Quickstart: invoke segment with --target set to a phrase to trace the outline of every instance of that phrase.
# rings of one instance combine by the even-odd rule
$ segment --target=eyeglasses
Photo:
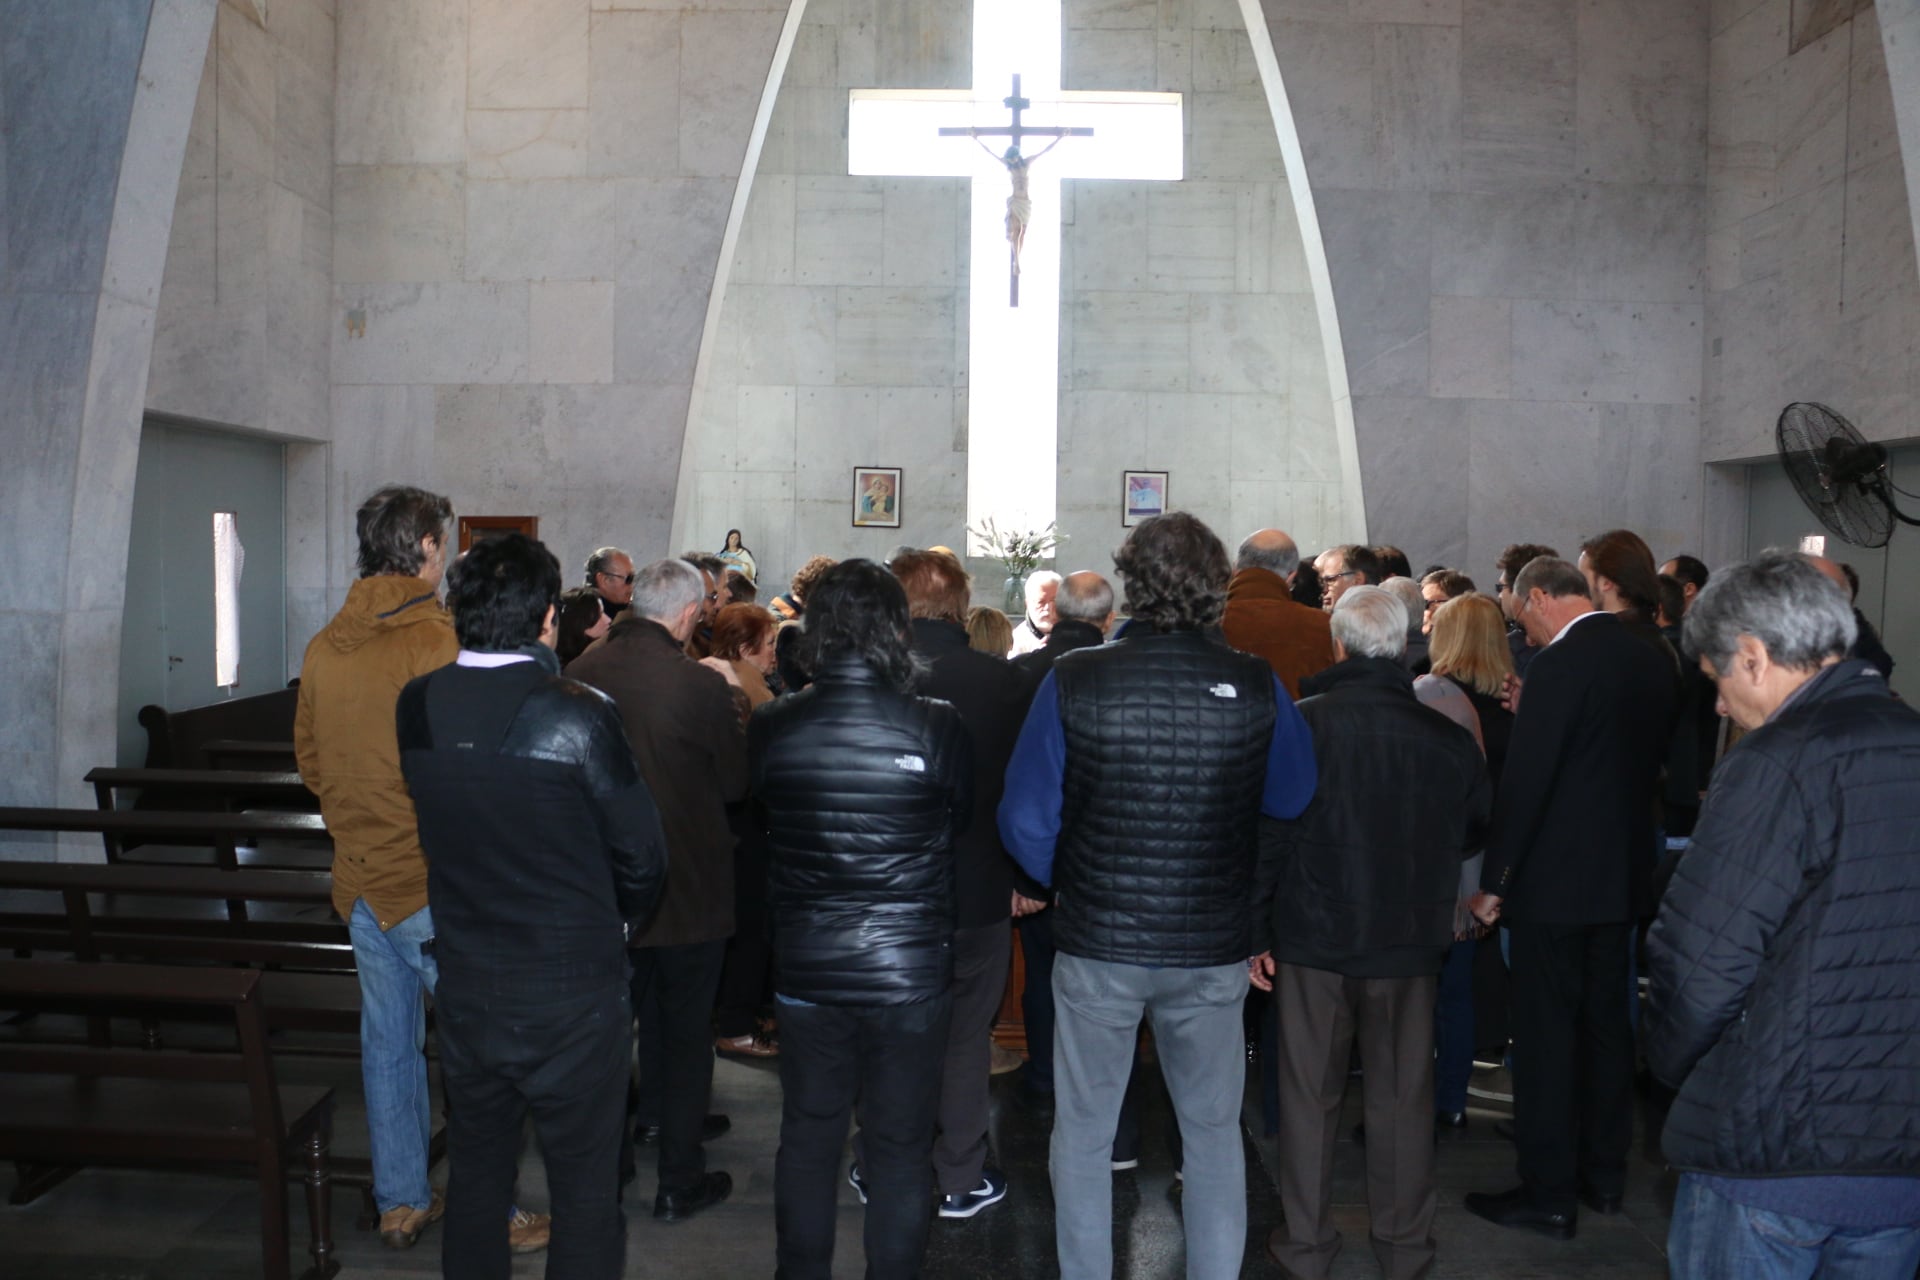
[[[1321,574],[1323,581],[1340,579],[1359,575],[1360,571],[1350,570],[1346,570],[1337,573]]]
[[[1506,593],[1511,591],[1511,584],[1505,580],[1501,580],[1496,583],[1496,591],[1499,593]]]
[[[600,575],[608,578],[616,582],[622,583],[631,586],[635,580],[636,574],[631,572],[624,575],[620,575],[604,571],[600,571]]]

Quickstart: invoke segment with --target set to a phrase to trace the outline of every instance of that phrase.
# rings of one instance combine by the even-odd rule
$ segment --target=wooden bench
[[[293,770],[297,767],[294,744],[290,741],[250,740],[217,738],[204,741],[200,746],[207,767],[215,769],[260,770]]]
[[[331,852],[324,820],[317,812],[193,812],[15,807],[0,807],[0,830],[100,834],[109,864],[121,862],[131,845],[162,846],[141,851],[141,860],[186,865],[211,865],[230,870],[242,868],[325,871],[331,863]],[[313,849],[260,848],[261,841],[310,841]]]
[[[148,747],[144,763],[147,767],[204,769],[216,766],[207,744],[233,741],[291,743],[297,706],[297,687],[282,689],[173,712],[154,704],[141,707],[137,720],[148,736]]]
[[[261,1198],[262,1274],[274,1280],[291,1278],[286,1177],[297,1155],[304,1167],[312,1265],[302,1274],[315,1280],[338,1273],[331,1233],[329,1151],[333,1097],[330,1087],[282,1087],[276,1081],[256,972],[101,964],[0,961],[0,1008],[144,1017],[182,1010],[216,1011],[233,1026],[237,1052],[144,1051],[104,1046],[0,1044],[0,1156],[23,1166],[13,1204],[30,1201],[85,1165],[252,1168]]]
[[[278,812],[317,813],[318,801],[295,771],[252,769],[158,769],[102,767],[91,770],[84,779],[94,788],[99,812]],[[326,869],[331,851],[322,841],[310,840],[291,849],[276,847],[269,856],[313,869]],[[110,862],[153,842],[137,833],[104,833]],[[237,847],[241,862],[257,862],[263,854],[244,841]],[[162,849],[142,856],[179,859],[179,851]]]
[[[118,960],[186,965],[237,964],[262,968],[260,994],[266,1026],[275,1033],[316,1033],[336,1038],[326,1043],[283,1043],[282,1052],[357,1057],[361,994],[346,928],[331,911],[332,878],[327,873],[160,865],[51,864],[0,861],[0,950],[70,956],[79,961]],[[336,1160],[335,1182],[361,1190],[364,1206],[357,1225],[367,1230],[376,1222],[369,1160]],[[430,1135],[429,1164],[445,1154],[443,1126]],[[142,1020],[144,1044],[160,1044],[159,1022]],[[101,1045],[108,1039],[104,1022],[90,1026],[90,1039]]]

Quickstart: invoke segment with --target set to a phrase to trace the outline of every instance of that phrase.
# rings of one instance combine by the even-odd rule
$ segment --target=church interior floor
[[[236,1280],[258,1275],[258,1205],[249,1179],[160,1172],[87,1170],[26,1207],[0,1206],[0,1274],[18,1280]],[[1582,1214],[1576,1240],[1565,1243],[1487,1225],[1461,1207],[1465,1191],[1503,1189],[1512,1183],[1512,1148],[1491,1130],[1506,1104],[1474,1098],[1469,1131],[1439,1146],[1436,1280],[1458,1277],[1572,1280],[1653,1280],[1666,1274],[1663,1249],[1674,1185],[1651,1148],[1656,1119],[1641,1105],[1624,1213],[1611,1217]],[[707,1147],[710,1167],[730,1171],[735,1183],[730,1200],[681,1225],[658,1224],[650,1215],[654,1179],[647,1163],[629,1191],[628,1275],[697,1280],[770,1275],[774,1262],[773,1165],[779,1122],[779,1084],[774,1065],[721,1062],[716,1067],[713,1108],[732,1117],[732,1131]],[[966,1221],[934,1221],[924,1276],[929,1280],[1046,1280],[1057,1275],[1047,1163],[1049,1116],[1025,1102],[1013,1074],[994,1079],[994,1147],[1012,1185],[1006,1200]],[[1141,1167],[1115,1175],[1116,1278],[1175,1280],[1184,1274],[1177,1185],[1168,1137],[1174,1122],[1157,1071],[1141,1071]],[[339,1189],[332,1205],[341,1276],[438,1275],[440,1237],[434,1227],[411,1252],[388,1252],[373,1233],[356,1231],[357,1193]],[[1346,1243],[1331,1272],[1335,1280],[1370,1280],[1380,1274],[1367,1243],[1363,1149],[1343,1136],[1335,1157],[1335,1216]],[[1271,1173],[1273,1142],[1260,1137],[1261,1101],[1251,1086],[1246,1110],[1249,1228],[1244,1277],[1279,1277],[1263,1246],[1281,1214]],[[284,1056],[277,1061],[283,1082],[331,1082],[337,1087],[336,1151],[359,1155],[366,1147],[356,1063]],[[862,1207],[842,1180],[834,1277],[860,1277]],[[521,1202],[538,1210],[548,1203],[538,1148],[530,1139],[521,1166]],[[305,1261],[304,1209],[298,1187],[289,1187],[297,1270]],[[543,1276],[544,1254],[516,1258],[514,1277]],[[1359,1119],[1358,1081],[1347,1097],[1343,1134]]]

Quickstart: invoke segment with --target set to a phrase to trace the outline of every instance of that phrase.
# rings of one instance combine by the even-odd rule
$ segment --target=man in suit
[[[1013,659],[1015,665],[1027,673],[1035,685],[1051,670],[1055,661],[1066,652],[1103,643],[1114,616],[1115,596],[1111,584],[1101,575],[1092,571],[1080,571],[1068,575],[1059,583],[1053,601],[1054,623],[1041,647],[1019,655]]]
[[[1633,1054],[1628,1005],[1631,928],[1649,904],[1648,879],[1654,853],[1654,793],[1676,710],[1676,686],[1669,660],[1593,603],[1582,571],[1562,559],[1539,556],[1521,569],[1513,581],[1514,615],[1540,650],[1525,679],[1497,802],[1475,915],[1507,925],[1511,946],[1515,1136],[1521,1185],[1501,1194],[1469,1193],[1468,1210],[1499,1225],[1532,1229],[1563,1240],[1573,1237],[1580,1203],[1605,1215],[1619,1210],[1631,1130]]]
[[[1290,593],[1299,569],[1300,555],[1294,540],[1282,530],[1262,529],[1248,536],[1239,547],[1222,622],[1225,637],[1232,647],[1265,658],[1292,698],[1300,699],[1300,680],[1330,667],[1335,660],[1328,613],[1293,601]]]

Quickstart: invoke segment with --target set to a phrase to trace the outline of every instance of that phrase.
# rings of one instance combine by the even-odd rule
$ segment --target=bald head
[[[1059,584],[1054,607],[1056,618],[1084,622],[1105,631],[1111,621],[1114,607],[1114,592],[1110,583],[1101,575],[1092,571],[1081,571],[1069,575]]]
[[[1262,529],[1248,536],[1237,550],[1235,571],[1253,568],[1266,570],[1290,582],[1298,569],[1300,557],[1296,543],[1287,533],[1274,529]]]

